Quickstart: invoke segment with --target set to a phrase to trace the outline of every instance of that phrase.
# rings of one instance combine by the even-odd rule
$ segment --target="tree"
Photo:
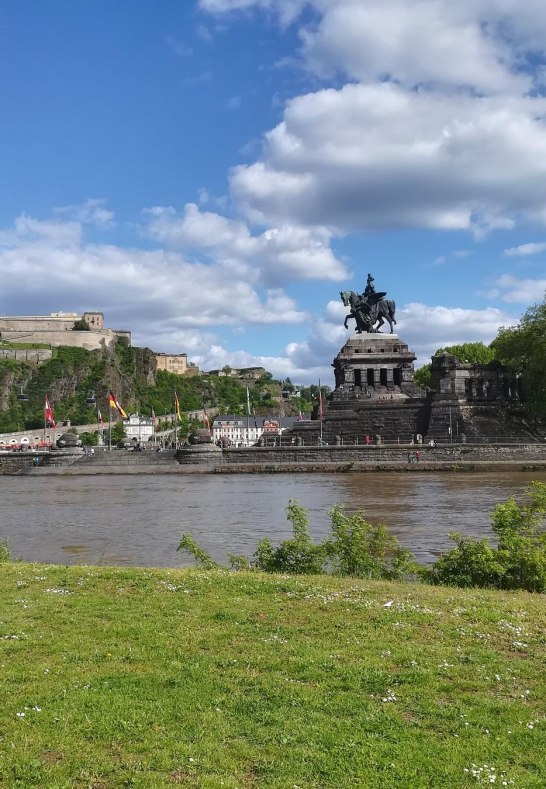
[[[83,446],[98,446],[98,431],[92,432],[84,432],[80,434],[80,438]]]
[[[113,444],[118,442],[124,438],[125,436],[124,423],[120,420],[113,425],[112,424],[111,433],[111,439]]]
[[[521,375],[526,402],[529,409],[535,416],[546,417],[546,298],[542,303],[529,308],[522,318],[520,324],[514,327],[501,328],[497,337],[491,344],[496,359]]]
[[[422,367],[415,371],[414,377],[414,381],[416,385],[424,389],[425,388],[434,389],[434,381],[431,370],[431,365],[430,363],[422,366]]]
[[[462,364],[487,364],[495,359],[495,354],[492,348],[481,342],[472,342],[449,346],[438,349],[434,355],[437,356],[444,353],[448,353],[456,357]]]
[[[90,331],[90,327],[88,323],[83,319],[79,319],[74,322],[74,324],[72,328],[73,331]]]

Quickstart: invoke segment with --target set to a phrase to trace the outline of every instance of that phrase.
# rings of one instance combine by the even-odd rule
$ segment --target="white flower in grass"
[[[387,695],[384,697],[382,697],[382,702],[386,703],[391,702],[396,702],[397,698],[391,689],[387,689]]]

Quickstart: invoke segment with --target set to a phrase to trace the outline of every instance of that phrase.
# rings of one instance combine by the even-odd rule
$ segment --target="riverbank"
[[[1,708],[0,778],[9,786],[87,786],[312,787],[466,787],[487,782],[493,773],[499,786],[540,787],[546,770],[544,698],[544,598],[523,593],[499,593],[317,577],[297,578],[192,570],[156,570],[38,565],[11,563],[0,565],[0,644],[4,702]]]
[[[40,453],[8,453],[0,456],[0,474],[49,475],[189,474],[294,473],[336,473],[380,471],[411,472],[462,472],[529,471],[546,469],[546,443],[512,444],[454,444],[433,447],[404,445],[338,446],[306,446],[231,448],[221,450],[214,446],[209,453],[201,447],[185,447],[176,451],[154,452],[100,451],[91,456],[59,451]]]

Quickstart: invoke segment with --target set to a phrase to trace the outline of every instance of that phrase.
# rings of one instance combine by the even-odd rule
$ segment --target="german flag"
[[[121,416],[125,419],[129,418],[114,394],[110,390],[108,397],[109,407],[118,411]]]

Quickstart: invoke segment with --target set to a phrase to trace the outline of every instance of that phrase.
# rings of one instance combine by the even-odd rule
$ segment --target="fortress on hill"
[[[26,316],[0,317],[0,340],[7,342],[29,344],[48,344],[54,346],[63,346],[80,347],[90,351],[110,346],[121,336],[131,343],[131,332],[126,330],[116,330],[104,327],[104,316],[102,312],[87,312],[83,313],[57,312],[46,316]],[[87,323],[89,330],[81,330],[77,328],[80,321]]]
[[[88,311],[83,313],[65,312],[56,312],[46,316],[26,316],[0,317],[0,341],[8,344],[13,343],[15,347],[0,347],[0,359],[10,358],[39,364],[48,360],[52,354],[51,349],[32,348],[33,345],[65,346],[78,347],[90,351],[111,347],[117,339],[123,338],[131,345],[131,331],[105,328],[103,312]],[[199,375],[199,369],[193,362],[188,362],[186,353],[176,354],[155,353],[156,369],[163,370],[183,376]]]

